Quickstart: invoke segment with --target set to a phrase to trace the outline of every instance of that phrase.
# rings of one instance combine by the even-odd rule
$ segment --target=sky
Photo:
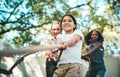
[[[93,0],[93,3],[97,2],[98,3],[97,6],[99,9],[97,10],[96,14],[99,15],[103,15],[104,13],[105,7],[105,3],[104,5],[105,1],[106,0]],[[83,4],[86,4],[87,1],[90,1],[88,0],[65,0],[71,7],[75,7],[77,3],[77,5]],[[2,40],[4,41],[7,40],[8,38],[8,40],[13,38],[14,36],[18,36],[17,32],[15,32],[11,31],[10,33],[6,33],[5,37],[7,38]],[[88,6],[84,6],[84,10],[79,12],[84,16],[88,13],[88,9],[86,8],[90,8]],[[26,13],[29,11],[25,9],[23,9],[25,7],[23,6],[22,5],[23,8],[20,9],[22,11]],[[16,18],[13,16],[12,15],[11,20],[14,20]],[[35,19],[34,22],[35,26],[36,25],[38,24]],[[5,9],[5,7],[0,6],[0,8],[2,8],[6,10],[9,10],[7,9]],[[38,41],[40,40],[37,38],[42,38],[40,37],[36,38],[37,42]],[[60,5],[57,5],[58,10],[60,7]],[[43,34],[39,35],[41,36],[45,35]],[[10,15],[6,15],[7,17]],[[6,26],[9,27],[9,26],[10,25]],[[2,18],[1,16],[0,19]],[[33,20],[29,20],[32,21],[33,21]],[[1,2],[0,4],[2,4]],[[9,11],[10,10],[11,10],[10,8]],[[32,32],[34,32],[33,30]],[[25,3],[26,3],[26,2],[25,1]],[[100,6],[101,7],[99,7],[99,6]],[[13,10],[14,9],[12,9],[12,10]],[[19,17],[19,16],[18,15],[18,17]],[[78,21],[79,21],[79,20],[78,19]]]

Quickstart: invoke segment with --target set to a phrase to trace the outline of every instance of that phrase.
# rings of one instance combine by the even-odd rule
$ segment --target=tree
[[[33,38],[40,29],[46,29],[44,28],[43,27],[43,26],[52,22],[51,19],[54,20],[60,20],[60,18],[62,14],[59,9],[57,11],[56,7],[55,9],[56,5],[55,1],[51,0],[47,1],[47,0],[46,1],[42,0],[27,0],[29,1],[23,0],[16,0],[18,1],[10,0],[2,0],[1,3],[1,8],[5,8],[0,10],[1,15],[0,20],[0,34],[2,39],[5,36],[2,36],[8,32],[15,31],[17,31],[19,36],[15,36],[12,40],[12,42],[10,38],[9,42],[10,41],[17,45],[22,45],[26,43],[34,43],[34,40],[32,40]],[[31,31],[32,30],[36,30],[36,33],[33,34]],[[65,5],[63,5],[63,7],[67,6],[67,4]],[[38,24],[33,24],[35,23],[40,23]]]
[[[55,20],[60,21],[61,18],[64,14],[69,13],[75,16],[78,22],[78,28],[79,28],[84,32],[84,36],[89,31],[92,29],[97,29],[101,32],[104,33],[104,28],[109,28],[112,32],[116,26],[120,25],[119,20],[120,22],[120,12],[119,14],[120,8],[119,10],[120,5],[120,1],[118,0],[113,0],[109,1],[109,0],[104,1],[104,0],[102,2],[101,1],[102,5],[99,5],[100,3],[97,1],[92,0],[86,1],[78,1],[74,2],[74,6],[70,5],[68,1],[62,0],[58,1],[54,0],[27,0],[29,1],[23,0],[1,0],[0,10],[0,37],[1,39],[5,39],[10,46],[23,46],[26,44],[28,45],[39,44],[39,42],[35,40],[35,39],[39,32],[44,32],[48,30],[46,27],[46,26],[48,27],[51,22]],[[11,34],[9,33],[13,34],[15,33],[17,34],[12,36],[14,37],[10,38],[6,37],[6,34]],[[104,9],[101,13],[102,14],[98,14],[99,11],[103,6],[101,6],[104,5]]]

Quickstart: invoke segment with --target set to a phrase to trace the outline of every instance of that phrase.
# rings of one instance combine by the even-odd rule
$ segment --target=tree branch
[[[30,23],[20,22],[26,25],[27,24],[31,25],[30,26],[25,28],[21,28],[21,26],[18,26],[14,28],[12,28],[5,30],[1,31],[0,34],[1,35],[12,30],[24,31],[34,28],[42,28],[43,25],[50,23],[50,21],[46,22],[45,22],[39,25],[37,25],[37,26]],[[8,22],[11,23],[15,23],[15,21],[13,22]],[[43,29],[45,29],[44,27]],[[16,20],[16,22],[17,22],[17,21]]]
[[[73,9],[81,7],[86,5],[90,6],[88,5],[93,1],[91,0],[90,0],[85,4],[78,5],[67,10],[69,11]]]
[[[13,10],[10,14],[6,21],[7,22],[8,22],[10,18],[17,8],[17,6],[18,8],[20,4],[21,5],[23,1],[21,1]]]

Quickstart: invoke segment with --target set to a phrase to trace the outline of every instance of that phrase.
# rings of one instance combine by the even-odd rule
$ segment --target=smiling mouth
[[[67,27],[71,27],[69,25],[65,25],[67,26],[63,26],[67,28]]]

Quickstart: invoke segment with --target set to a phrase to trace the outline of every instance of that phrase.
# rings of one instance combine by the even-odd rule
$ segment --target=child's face
[[[73,19],[69,16],[65,16],[62,21],[62,28],[65,32],[66,33],[72,33],[74,31],[75,25]]]
[[[56,37],[59,33],[60,35],[61,30],[60,29],[60,25],[58,24],[53,24],[51,30],[51,32],[52,36]]]
[[[93,42],[97,41],[98,37],[98,33],[95,31],[93,31],[91,35],[91,39]]]

